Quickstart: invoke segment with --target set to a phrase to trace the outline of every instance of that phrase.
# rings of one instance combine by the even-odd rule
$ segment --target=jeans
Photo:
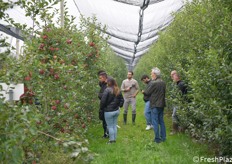
[[[146,120],[146,125],[152,125],[151,114],[150,105],[150,101],[146,101],[148,102],[145,102],[145,106],[144,113]]]
[[[159,143],[166,140],[166,130],[164,120],[163,118],[164,108],[160,108],[156,107],[152,109],[151,110],[152,118],[152,122],[154,129],[155,137],[154,141],[158,143]]]
[[[110,112],[106,112],[104,113],[106,122],[107,123],[107,127],[109,131],[109,137],[110,141],[116,141],[117,135],[117,125],[118,117],[120,112],[119,108],[117,111]]]

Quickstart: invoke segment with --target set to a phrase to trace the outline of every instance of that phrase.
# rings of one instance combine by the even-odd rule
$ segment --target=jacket
[[[163,108],[166,106],[165,99],[166,85],[164,81],[163,81],[159,78],[155,79],[157,80],[152,80],[151,85],[150,85],[145,89],[144,94],[148,95],[149,97],[150,95],[149,101],[150,99],[150,108],[152,109],[156,107]]]
[[[115,96],[113,93],[113,88],[109,87],[107,87],[103,93],[100,104],[100,109],[104,111],[105,112],[110,112],[115,111],[119,109],[119,107],[122,107],[124,103],[124,99],[121,92],[120,92],[118,96]]]
[[[100,89],[98,94],[98,98],[101,100],[104,90],[107,88],[107,83],[105,82],[99,82]]]
[[[144,102],[145,102],[149,101],[150,95],[148,95],[144,93],[143,92],[144,96],[143,98]],[[151,82],[152,84],[151,79],[147,84],[146,88],[148,88],[151,84]]]

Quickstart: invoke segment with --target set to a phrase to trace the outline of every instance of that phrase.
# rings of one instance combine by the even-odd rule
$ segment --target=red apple
[[[30,76],[26,76],[25,79],[25,81],[30,81],[31,79],[31,77]]]
[[[76,114],[73,116],[77,119],[80,117],[78,116],[80,115]]]
[[[29,104],[33,104],[33,100],[31,98],[28,102]]]
[[[56,106],[52,106],[51,108],[52,110],[56,110],[58,108]]]
[[[89,44],[92,48],[93,46],[94,48],[95,44],[94,42],[90,42]]]
[[[60,48],[55,48],[56,51],[60,50],[58,49]]]
[[[51,69],[48,71],[50,71],[50,75],[54,75],[55,70],[53,68],[49,68]]]
[[[86,128],[86,126],[83,122],[82,127],[82,128]]]
[[[39,47],[40,51],[41,50],[44,48],[45,44],[43,43],[41,43]]]
[[[43,69],[40,69],[39,72],[39,74],[43,75],[45,72]]]
[[[43,43],[41,43],[40,46],[42,48],[46,45]]]
[[[86,56],[91,57],[92,55],[92,53],[90,53]]]
[[[59,75],[57,74],[55,74],[54,77],[57,81],[59,79]]]
[[[55,100],[56,104],[60,104],[60,100]]]
[[[47,39],[49,37],[47,35],[43,35],[42,37],[43,39]]]
[[[49,50],[54,51],[56,49],[54,47],[50,47]]]
[[[64,130],[66,129],[62,128],[59,130],[63,133],[66,131]]]
[[[72,42],[72,40],[71,39],[67,39],[66,43],[69,44],[73,43]]]

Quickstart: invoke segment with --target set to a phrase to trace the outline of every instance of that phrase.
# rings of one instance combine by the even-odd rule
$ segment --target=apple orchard
[[[9,161],[16,160],[37,161],[41,155],[45,146],[50,147],[55,145],[71,153],[75,157],[86,152],[87,148],[83,149],[88,143],[85,139],[85,133],[93,118],[93,109],[98,109],[98,101],[96,91],[98,88],[98,80],[96,75],[102,64],[102,54],[104,50],[102,47],[107,44],[101,36],[101,32],[88,26],[81,32],[70,26],[69,29],[65,28],[58,28],[54,26],[45,26],[43,30],[35,37],[25,41],[26,45],[24,52],[26,54],[17,60],[10,58],[4,68],[6,70],[10,70],[2,77],[6,81],[12,81],[15,83],[24,83],[25,87],[25,93],[21,96],[21,100],[13,105],[1,103],[1,109],[9,110],[0,117],[5,119],[5,122],[9,122],[6,127],[5,132],[12,135],[5,135],[5,146],[13,146],[15,149],[9,149],[5,152],[6,156],[2,160]],[[13,116],[9,109],[14,111]]]

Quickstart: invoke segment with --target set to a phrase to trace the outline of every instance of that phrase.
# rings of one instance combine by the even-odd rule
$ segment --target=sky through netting
[[[174,17],[173,14],[181,9],[188,0],[69,0],[65,1],[67,6],[69,14],[77,17],[76,24],[80,23],[79,22],[79,18],[80,14],[86,17],[91,17],[96,16],[98,22],[106,26],[106,34],[110,36],[108,42],[111,47],[116,54],[124,59],[125,59],[128,69],[132,70],[142,55],[143,55],[148,51],[150,46],[157,41],[158,37],[158,32],[165,29],[172,21]],[[28,26],[32,26],[33,22],[31,18],[25,16],[25,12],[19,7],[15,7],[6,11],[14,21],[23,24],[27,24]],[[0,27],[2,33],[7,33],[15,38],[13,39],[19,39],[23,40],[14,28],[7,29],[4,22],[0,19]],[[57,7],[59,10],[59,4]],[[13,42],[12,39],[9,41]]]

